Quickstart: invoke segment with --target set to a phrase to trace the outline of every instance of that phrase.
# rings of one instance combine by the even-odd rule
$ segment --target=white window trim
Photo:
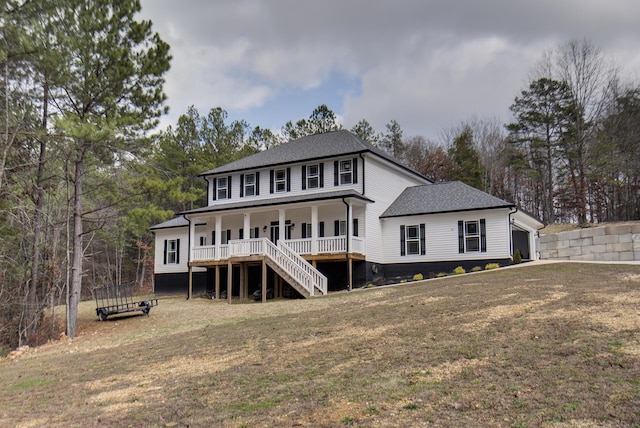
[[[350,160],[343,160],[339,161],[339,185],[348,185],[353,184],[353,160],[349,159]],[[346,180],[348,176],[348,181]]]
[[[217,199],[228,199],[228,178],[226,177],[221,177],[216,180],[217,185],[216,194]],[[222,197],[220,192],[221,192],[224,191],[224,196]],[[220,184],[223,180],[224,182],[224,186]]]
[[[481,241],[480,224],[480,220],[470,220],[464,222],[464,237],[465,253],[470,252],[470,253],[481,252]],[[475,223],[477,233],[473,234],[468,233],[468,225],[473,224],[471,223]],[[469,249],[468,241],[472,239],[477,241],[477,249]]]
[[[178,246],[178,240],[176,239],[170,239],[172,240],[167,240],[167,247],[166,264],[177,264]]]
[[[320,187],[320,174],[319,172],[320,168],[319,164],[313,164],[311,165],[307,165],[306,180],[306,189],[316,189]],[[315,174],[311,174],[311,168],[315,168]],[[311,185],[313,181],[315,181],[315,185]]]
[[[421,242],[420,225],[406,225],[405,228],[405,254],[408,256],[417,255],[421,255]],[[416,252],[410,251],[410,243],[417,244]],[[409,229],[415,229],[416,233],[415,237],[410,237]]]
[[[255,196],[256,194],[256,174],[254,173],[248,173],[250,174],[245,174],[244,179],[244,195],[245,197],[250,196]],[[250,177],[251,177],[253,181],[252,183],[248,183],[248,181]]]
[[[275,193],[279,193],[286,192],[287,186],[287,170],[283,168],[284,169],[278,169],[274,171],[274,189]],[[278,178],[278,174],[282,171],[282,178]],[[278,187],[282,186],[282,188],[281,189]]]

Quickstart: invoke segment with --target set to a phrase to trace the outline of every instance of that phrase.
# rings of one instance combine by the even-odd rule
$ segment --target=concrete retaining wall
[[[541,259],[581,260],[590,261],[627,261],[640,260],[640,223],[631,224],[593,227],[544,235],[540,235],[540,249]]]

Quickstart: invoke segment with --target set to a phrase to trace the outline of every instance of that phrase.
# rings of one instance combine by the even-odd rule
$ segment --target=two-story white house
[[[510,264],[515,250],[519,250],[524,260],[537,258],[537,232],[543,225],[535,218],[517,209],[515,205],[459,182],[433,183],[345,129],[301,138],[200,174],[208,185],[208,206],[180,213],[179,217],[152,227],[155,237],[155,293],[201,293],[207,290],[220,297],[245,299],[256,290],[261,290],[263,300],[269,294],[307,297],[344,289],[388,282],[421,273],[425,278],[461,266],[469,269],[489,263]]]

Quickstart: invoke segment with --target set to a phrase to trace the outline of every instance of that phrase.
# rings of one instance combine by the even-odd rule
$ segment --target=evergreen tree
[[[72,338],[76,335],[77,308],[81,297],[83,269],[83,220],[84,182],[87,171],[86,167],[114,163],[124,151],[135,153],[145,141],[142,136],[157,124],[156,118],[165,112],[164,102],[166,97],[163,92],[164,75],[170,67],[169,46],[151,31],[151,21],[136,21],[133,16],[140,11],[140,3],[136,0],[101,1],[93,0],[71,0],[59,5],[58,12],[65,25],[54,36],[62,57],[61,67],[53,83],[60,115],[56,123],[59,132],[66,137],[69,150],[68,155],[73,163],[73,244],[71,278],[67,308],[67,335]]]
[[[482,171],[480,165],[478,153],[474,145],[473,138],[473,133],[470,127],[466,126],[463,130],[454,140],[452,145],[449,149],[449,155],[457,167],[452,172],[451,179],[461,181],[478,189],[482,189]]]

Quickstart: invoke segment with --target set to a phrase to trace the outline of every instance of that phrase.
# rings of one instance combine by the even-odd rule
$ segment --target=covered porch
[[[275,204],[273,199],[268,206],[262,206],[266,201],[257,201],[253,204],[246,203],[220,204],[184,213],[189,222],[189,270],[196,266],[216,270],[215,278],[210,278],[218,290],[220,282],[219,268],[227,265],[227,285],[233,282],[233,266],[239,267],[242,273],[250,264],[263,263],[288,283],[306,281],[306,278],[292,278],[292,270],[280,264],[288,265],[294,259],[299,269],[312,274],[318,263],[331,262],[346,262],[348,269],[345,274],[345,282],[352,286],[352,264],[354,260],[360,261],[366,259],[365,214],[367,201],[363,197],[342,197],[292,203],[285,197],[282,204]],[[306,285],[299,291],[305,297],[326,293],[326,289]],[[246,290],[247,275],[240,274],[241,290]],[[216,297],[221,295],[217,290]]]

